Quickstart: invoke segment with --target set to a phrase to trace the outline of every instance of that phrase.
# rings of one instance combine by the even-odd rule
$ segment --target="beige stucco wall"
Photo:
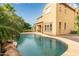
[[[60,5],[61,4],[57,4],[57,12],[56,16],[57,16],[56,22],[56,26],[57,30],[56,28],[57,32],[56,30],[57,34],[68,34],[72,31],[74,30],[74,26],[75,18],[75,11],[62,4]],[[59,32],[59,22],[61,22],[61,32]],[[64,24],[66,21],[66,31],[64,28]],[[61,6],[61,11],[59,10],[60,8]],[[66,12],[65,14],[65,10],[66,8]]]
[[[47,4],[45,8],[44,8],[42,13],[44,14],[42,14],[43,16],[41,21],[43,21],[43,33],[47,34],[54,35],[56,34],[56,4]],[[49,31],[45,31],[45,24],[47,23],[52,23],[52,31],[47,32]],[[46,13],[46,10],[49,6],[50,8],[50,12]],[[39,19],[38,23],[40,21]],[[54,11],[54,12],[53,13],[53,11]],[[52,33],[53,34],[51,34],[51,33]]]
[[[52,32],[50,31],[50,32],[46,32],[45,30],[44,33],[46,33],[46,34],[50,34],[50,35],[56,35],[56,4],[48,4],[50,6],[51,9],[49,13],[44,15],[45,21],[44,21],[46,23],[48,22],[48,23],[52,23]],[[52,33],[52,34],[51,34]]]

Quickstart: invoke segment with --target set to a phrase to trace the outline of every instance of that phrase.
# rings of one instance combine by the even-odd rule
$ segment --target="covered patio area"
[[[36,23],[36,32],[40,32],[43,33],[43,22],[38,22],[40,23]]]

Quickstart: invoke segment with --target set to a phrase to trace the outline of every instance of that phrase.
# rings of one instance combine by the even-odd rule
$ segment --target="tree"
[[[5,3],[3,7],[5,11],[6,10],[9,14],[9,12],[13,14],[16,10],[14,8],[11,4],[7,3],[6,5]]]
[[[24,22],[24,28],[27,29],[31,29],[31,25],[28,23]]]
[[[26,29],[30,28],[30,24],[24,22],[23,18],[17,15],[15,10],[13,6],[10,4],[5,4],[2,6],[0,6],[0,48],[1,48],[4,42],[8,40],[16,40],[18,36],[19,36],[21,32],[23,32],[24,29],[26,28]]]
[[[77,34],[79,34],[79,17],[78,15],[76,20],[78,21],[76,22],[77,28]]]

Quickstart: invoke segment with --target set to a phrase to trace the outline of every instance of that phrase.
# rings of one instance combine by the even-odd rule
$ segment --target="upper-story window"
[[[59,5],[59,10],[61,13],[61,2]]]
[[[60,7],[62,4],[63,3],[59,3]]]
[[[66,15],[67,12],[66,5],[65,8],[64,12]]]
[[[60,5],[59,10],[61,13],[61,7]]]
[[[47,7],[49,8],[46,8],[45,14],[48,14],[50,12],[51,8],[52,7]]]

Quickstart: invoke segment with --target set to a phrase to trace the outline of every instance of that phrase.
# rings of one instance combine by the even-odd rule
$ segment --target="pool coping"
[[[20,34],[31,34],[29,33],[41,35],[47,37],[54,38],[63,42],[68,45],[68,49],[60,56],[79,56],[79,43],[69,39],[60,37],[55,36],[51,36],[44,34],[36,32],[25,32]]]

